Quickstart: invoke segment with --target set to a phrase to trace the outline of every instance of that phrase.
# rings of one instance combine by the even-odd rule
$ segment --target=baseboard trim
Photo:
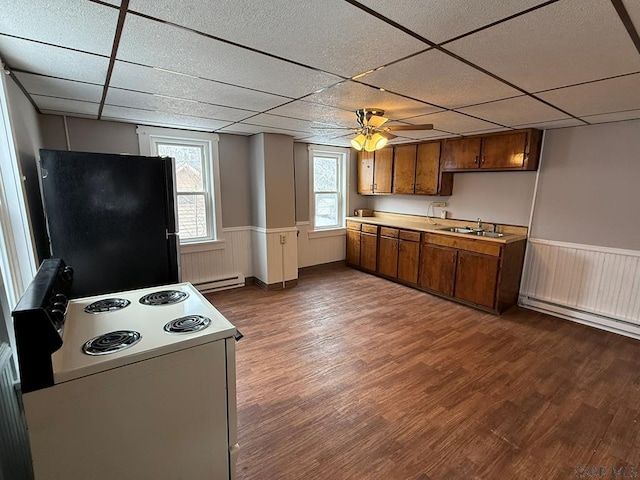
[[[293,287],[298,285],[298,279],[294,279],[285,281],[284,288],[282,282],[275,283],[271,284],[267,284],[259,279],[254,277],[253,283],[262,289],[266,291],[282,290],[284,289]]]

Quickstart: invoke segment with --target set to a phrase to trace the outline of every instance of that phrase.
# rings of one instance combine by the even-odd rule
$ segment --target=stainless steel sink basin
[[[458,233],[474,233],[474,230],[469,228],[457,227],[445,227],[438,230],[440,230]]]

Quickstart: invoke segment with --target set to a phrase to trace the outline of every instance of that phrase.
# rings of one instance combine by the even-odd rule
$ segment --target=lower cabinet
[[[454,297],[458,298],[465,301],[492,309],[494,308],[496,297],[496,293],[499,265],[499,258],[462,251],[458,251],[457,256],[455,285],[454,290]]]
[[[378,259],[377,272],[382,275],[388,276],[393,278],[397,278],[398,270],[398,249],[399,245],[398,236],[398,230],[393,228],[381,227],[380,232],[378,248]]]
[[[346,262],[351,265],[360,266],[360,256],[361,252],[360,243],[360,238],[361,234],[359,230],[355,230],[347,229],[346,234]]]
[[[438,292],[448,296],[453,296],[457,255],[457,250],[428,244],[422,245],[422,254],[420,268],[420,287]]]
[[[417,232],[413,232],[401,230],[399,234],[398,255],[398,269],[397,278],[405,282],[416,285],[418,284],[419,270],[420,242],[420,234]]]
[[[364,269],[376,272],[377,266],[377,226],[363,225],[363,227],[360,238],[360,266]]]

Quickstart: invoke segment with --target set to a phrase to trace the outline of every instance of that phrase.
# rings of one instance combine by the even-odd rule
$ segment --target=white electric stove
[[[50,280],[47,295],[40,292],[46,281],[35,279],[36,287],[29,289],[14,312],[21,376],[25,390],[23,397],[36,480],[84,478],[98,479],[153,479],[234,480],[237,455],[235,365],[235,327],[188,282],[76,299],[67,301],[59,291],[59,280]],[[49,276],[63,272],[58,264],[48,263]]]

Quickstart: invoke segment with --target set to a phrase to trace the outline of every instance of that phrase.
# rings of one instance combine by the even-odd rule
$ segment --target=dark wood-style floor
[[[238,418],[241,452],[238,464],[238,480],[351,479],[527,479],[620,478],[640,469],[640,342],[516,307],[499,317],[487,314],[339,265],[302,272],[297,288],[268,292],[254,286],[212,294],[207,297],[246,336],[237,345]]]

